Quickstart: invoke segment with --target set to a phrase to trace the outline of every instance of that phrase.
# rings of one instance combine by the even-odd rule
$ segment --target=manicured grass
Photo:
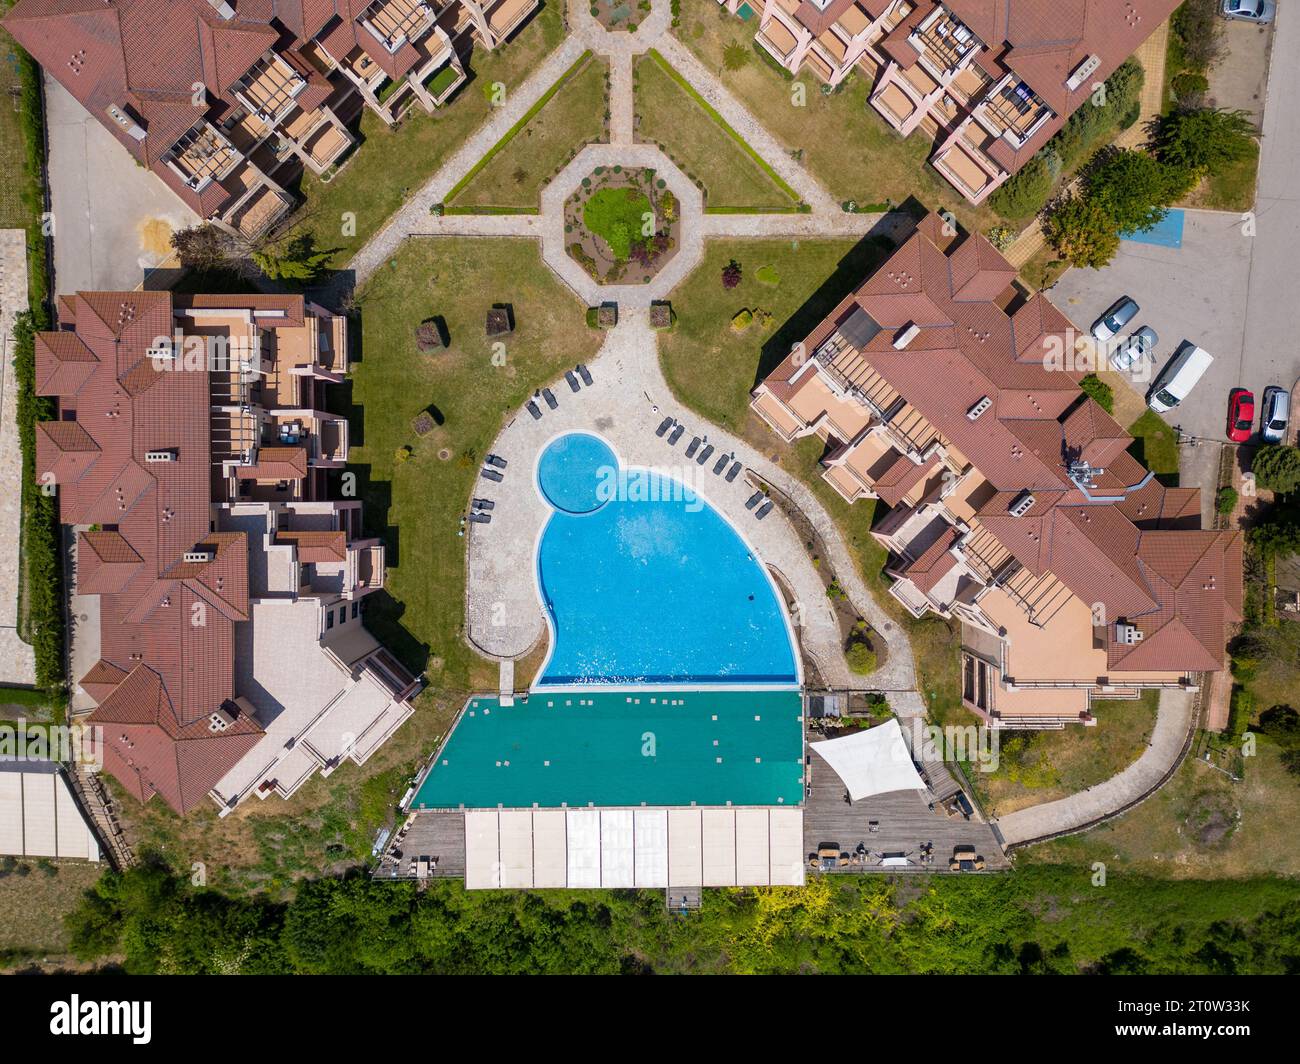
[[[604,60],[585,56],[516,125],[469,176],[448,195],[447,204],[457,209],[502,208],[538,210],[540,193],[545,184],[586,145],[606,139],[605,117],[608,107],[608,65]]]
[[[653,209],[649,199],[644,193],[632,188],[604,188],[593,193],[583,206],[583,222],[588,230],[605,240],[616,259],[622,262],[629,258],[633,242],[640,243],[645,239],[641,234],[647,216],[653,217]]]
[[[390,267],[377,273],[360,294],[362,357],[352,376],[352,402],[363,436],[350,455],[360,482],[368,529],[385,538],[388,548],[387,594],[367,612],[367,624],[413,669],[425,671],[439,694],[496,684],[496,666],[473,653],[464,641],[465,540],[458,534],[482,458],[502,425],[536,388],[554,379],[565,368],[594,356],[602,337],[585,326],[585,310],[541,262],[535,241],[443,239],[407,242]],[[517,329],[505,339],[506,365],[496,366],[483,328],[486,311],[496,302],[511,302]],[[446,322],[450,347],[433,357],[417,353],[413,331],[422,320],[439,314]],[[433,411],[439,427],[418,442],[411,429],[412,419],[425,410]],[[397,450],[413,446],[413,458],[398,462]],[[437,454],[444,449],[453,457],[444,461]]]
[[[433,97],[437,98],[445,91],[459,78],[460,74],[451,64],[444,66],[429,78],[425,85],[425,87]]]
[[[933,140],[920,131],[905,139],[897,135],[867,103],[871,87],[866,77],[855,73],[831,95],[823,95],[820,81],[806,69],[792,82],[755,53],[756,20],[745,22],[726,14],[713,0],[681,0],[681,25],[674,32],[787,149],[800,153],[805,166],[820,179],[838,202],[852,200],[859,204],[902,203],[912,196],[925,207],[950,209],[965,228],[983,231],[1000,221],[988,206],[972,206],[925,161],[933,149]],[[749,59],[739,70],[725,70],[723,54],[728,45],[740,44]],[[803,85],[804,106],[795,106],[794,85]]]
[[[561,3],[549,0],[508,43],[492,51],[476,47],[466,66],[472,78],[446,106],[429,115],[413,104],[397,129],[391,129],[367,107],[360,121],[360,142],[342,168],[328,184],[309,172],[304,174],[299,191],[305,201],[288,222],[288,231],[314,235],[317,247],[336,250],[334,265],[344,264],[486,119],[492,110],[488,97],[494,82],[505,84],[507,93],[521,85],[550,52],[557,48],[565,36]],[[355,233],[347,235],[346,221],[355,217]]]
[[[1130,449],[1136,458],[1159,476],[1163,482],[1176,484],[1179,470],[1177,436],[1173,429],[1156,414],[1149,409],[1128,427],[1128,432],[1136,439]]]
[[[1151,690],[1135,700],[1096,701],[1092,707],[1098,722],[1094,727],[1068,726],[1061,731],[1001,732],[998,768],[994,772],[971,772],[987,814],[998,816],[1073,794],[1111,778],[1137,760],[1148,743],[1156,718],[1159,692]]]
[[[658,144],[686,174],[702,185],[707,209],[795,210],[798,196],[749,148],[731,126],[693,92],[654,50],[637,60],[635,71],[635,90],[638,140]]]

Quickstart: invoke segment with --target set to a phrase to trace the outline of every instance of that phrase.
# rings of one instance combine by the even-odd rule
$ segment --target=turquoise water
[[[798,805],[803,795],[801,696],[797,691],[538,692],[508,708],[493,698],[472,699],[410,808],[572,807],[603,806],[776,805]]]
[[[552,442],[538,461],[538,487],[555,510],[545,527],[538,550],[538,583],[554,629],[552,652],[537,685],[664,684],[705,683],[794,684],[799,677],[781,603],[766,572],[731,525],[676,478],[646,470],[621,470],[608,444],[590,434],[569,434]]]

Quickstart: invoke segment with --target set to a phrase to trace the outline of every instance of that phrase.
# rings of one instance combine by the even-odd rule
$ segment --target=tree
[[[1129,149],[1120,149],[1102,153],[1090,169],[1084,181],[1088,200],[1104,209],[1111,217],[1120,233],[1138,232],[1154,226],[1164,218],[1167,206],[1189,190],[1195,179],[1193,172],[1165,164],[1146,152]]]
[[[1171,21],[1177,47],[1186,66],[1199,71],[1207,70],[1218,58],[1221,46],[1222,24],[1218,16],[1218,0],[1186,0],[1175,12]]]
[[[229,234],[208,223],[174,231],[170,239],[171,246],[183,268],[203,272],[210,272],[228,268],[240,255],[240,250]]]
[[[723,57],[723,63],[726,70],[733,71],[741,69],[749,62],[751,52],[741,43],[731,43],[724,48]]]
[[[325,270],[333,252],[328,250],[316,250],[314,237],[305,233],[282,246],[274,246],[252,253],[251,259],[269,279],[308,283],[317,280]]]
[[[1117,250],[1119,242],[1118,227],[1108,211],[1085,197],[1072,195],[1054,207],[1044,223],[1044,233],[1060,255],[1074,266],[1101,268],[1109,262]]]
[[[1036,214],[1044,207],[1051,193],[1059,167],[1059,160],[1052,151],[1045,150],[1034,156],[1016,173],[994,191],[990,197],[990,205],[1003,217],[1014,220],[1026,218]]]
[[[846,661],[849,667],[855,674],[864,675],[874,672],[877,667],[877,656],[867,643],[855,640],[849,647],[845,655]]]
[[[1254,149],[1255,128],[1246,111],[1201,108],[1175,111],[1159,120],[1154,139],[1156,156],[1167,165],[1196,173],[1216,173],[1224,166],[1247,157]]]
[[[742,279],[743,274],[742,267],[736,260],[732,259],[728,263],[722,270],[722,282],[724,289],[733,289],[739,285]]]
[[[1251,467],[1258,485],[1270,490],[1286,493],[1294,491],[1300,486],[1300,448],[1293,446],[1272,444],[1261,447],[1256,453]]]

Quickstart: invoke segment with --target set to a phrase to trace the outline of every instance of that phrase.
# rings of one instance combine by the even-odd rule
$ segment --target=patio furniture
[[[548,389],[542,389],[542,395],[548,407],[552,410],[558,409],[558,403],[553,393]]]
[[[490,468],[484,468],[481,473],[482,476],[490,481],[498,483],[502,482],[504,478],[500,472]]]
[[[720,475],[727,465],[729,460],[729,456],[723,455],[715,464],[712,471],[715,476]]]
[[[585,364],[580,364],[575,368],[584,385],[591,386],[593,382],[591,374]]]
[[[678,424],[673,430],[669,437],[667,442],[671,445],[676,445],[682,436],[684,431],[684,427]]]
[[[736,461],[728,471],[725,478],[727,483],[732,483],[739,474],[742,468],[741,462]]]
[[[526,408],[534,420],[540,420],[542,416],[540,409],[534,401],[531,400],[526,403]]]
[[[761,491],[757,491],[746,501],[746,509],[751,510],[756,506],[763,497],[763,493]]]
[[[508,464],[507,460],[495,454],[489,454],[485,460],[489,465],[502,469],[507,468]]]
[[[714,453],[715,449],[712,445],[706,445],[702,451],[701,451],[696,459],[698,465],[703,466]]]
[[[578,393],[581,387],[577,379],[571,371],[566,371],[564,375],[565,379],[573,393]]]
[[[693,437],[685,452],[687,458],[693,458],[699,449],[701,444],[701,441],[699,437]]]
[[[494,501],[488,499],[474,498],[472,501],[473,508],[482,511],[492,511],[495,507]]]
[[[663,438],[673,423],[673,419],[670,417],[666,417],[660,424],[656,430],[656,437]]]
[[[770,499],[755,513],[756,519],[761,520],[765,518],[770,513],[773,508],[774,504]]]
[[[486,524],[490,523],[492,519],[492,515],[488,513],[483,513],[475,512],[470,514],[469,520],[473,523],[482,524]]]

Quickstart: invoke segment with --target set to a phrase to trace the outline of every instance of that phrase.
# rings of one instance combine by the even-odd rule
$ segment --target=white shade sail
[[[876,794],[909,789],[925,789],[927,785],[917,771],[897,720],[893,718],[885,724],[835,739],[810,744],[843,781],[852,799],[856,801]]]

